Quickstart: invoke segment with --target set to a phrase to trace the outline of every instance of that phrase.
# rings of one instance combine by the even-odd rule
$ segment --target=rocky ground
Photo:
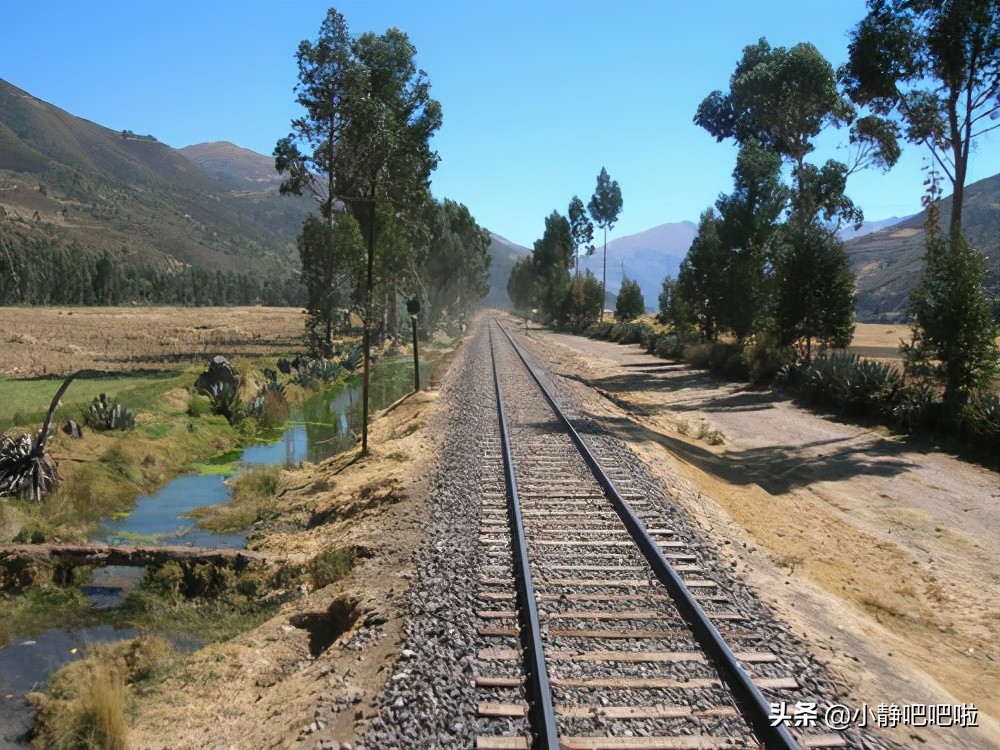
[[[728,383],[648,355],[641,348],[536,330],[529,334],[530,345],[557,373],[593,419],[626,442],[674,494],[697,524],[722,542],[722,550],[748,582],[831,670],[855,707],[898,704],[976,704],[980,728],[889,728],[888,735],[908,747],[1000,748],[1000,576],[1000,478],[996,473],[883,432],[842,423],[799,409],[781,394],[748,390],[744,384]]]
[[[630,446],[636,467],[682,504],[677,512],[721,551],[721,564],[744,580],[751,600],[758,599],[785,621],[788,647],[802,650],[801,664],[810,682],[854,705],[976,702],[981,729],[889,729],[889,739],[909,748],[1000,748],[996,724],[997,658],[996,475],[940,455],[916,453],[892,438],[821,419],[768,394],[748,393],[640,354],[640,349],[535,331],[527,342],[559,375],[553,379],[578,412]],[[300,597],[261,627],[234,640],[199,650],[167,678],[138,695],[131,746],[155,748],[468,748],[474,745],[475,608],[478,577],[478,497],[484,478],[477,464],[487,450],[494,418],[482,343],[465,342],[442,381],[373,422],[371,457],[345,456],[291,472],[280,485],[286,503],[280,514],[257,530],[254,547],[305,562],[323,549],[354,547],[360,562],[348,578]],[[721,446],[707,442],[713,429],[724,437]]]

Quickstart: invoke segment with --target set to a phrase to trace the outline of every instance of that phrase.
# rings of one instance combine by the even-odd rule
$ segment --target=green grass
[[[354,547],[327,550],[316,555],[308,564],[307,571],[314,585],[318,589],[339,581],[348,575],[355,565],[357,556]]]
[[[190,376],[173,372],[165,372],[105,377],[79,378],[73,381],[68,388],[56,413],[57,417],[82,420],[81,411],[101,393],[105,393],[132,409],[140,410],[158,395],[172,388],[185,386]],[[15,380],[0,378],[0,431],[15,426],[32,426],[37,428],[44,419],[45,413],[61,382],[58,378],[46,378]]]
[[[280,467],[269,467],[251,471],[235,479],[229,501],[224,503],[196,508],[186,515],[196,520],[198,526],[214,533],[235,533],[246,529],[275,503],[278,481],[281,471]]]

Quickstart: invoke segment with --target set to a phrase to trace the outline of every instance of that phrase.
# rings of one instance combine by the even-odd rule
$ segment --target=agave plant
[[[105,394],[101,393],[84,412],[83,417],[86,424],[96,430],[129,430],[135,427],[135,414],[127,409],[119,402],[111,402]]]
[[[353,346],[345,352],[340,361],[340,366],[353,373],[362,364],[363,355],[361,347],[357,346]]]
[[[239,421],[242,416],[242,409],[237,388],[230,382],[215,382],[205,392],[209,399],[213,413],[224,416],[231,425]]]
[[[46,441],[53,432],[52,417],[64,392],[75,377],[87,371],[80,371],[66,378],[52,399],[42,426],[33,441],[29,434],[22,434],[15,438],[0,434],[0,497],[9,496],[28,496],[37,502],[41,502],[42,496],[52,491],[60,481],[55,460],[46,452]]]

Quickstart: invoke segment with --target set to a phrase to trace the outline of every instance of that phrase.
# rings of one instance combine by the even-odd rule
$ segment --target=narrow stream
[[[294,466],[303,460],[318,462],[354,446],[361,428],[362,388],[359,377],[337,389],[314,396],[293,411],[287,429],[273,442],[249,446],[236,455],[220,457],[216,462],[203,465],[203,471],[179,476],[153,495],[140,497],[133,511],[127,517],[104,520],[91,539],[116,544],[151,544],[243,548],[248,530],[235,534],[215,534],[198,528],[185,514],[198,507],[225,502],[230,497],[226,480],[250,467],[275,465]],[[116,641],[135,637],[138,632],[104,626],[70,629],[52,628],[35,637],[13,636],[9,645],[0,649],[0,750],[26,747],[34,712],[23,700],[28,692],[44,689],[47,678],[65,663],[83,657],[88,643]],[[146,569],[111,566],[94,570],[92,581],[81,589],[94,609],[109,609],[117,606],[123,594],[140,584]],[[412,362],[393,362],[378,366],[373,371],[370,411],[382,409],[413,389]],[[431,368],[422,364],[422,382]]]

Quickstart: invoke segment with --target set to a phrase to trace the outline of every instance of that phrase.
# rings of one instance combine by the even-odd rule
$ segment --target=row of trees
[[[233,273],[190,267],[167,271],[121,263],[106,253],[94,255],[87,253],[75,242],[68,245],[37,238],[0,237],[0,305],[117,305],[133,303],[207,306],[260,304],[272,306],[299,306],[305,303],[305,293],[297,273],[269,274],[257,272]]]
[[[295,90],[304,114],[292,121],[290,134],[277,142],[274,152],[276,169],[283,177],[280,193],[313,196],[318,214],[307,219],[298,242],[312,325],[329,342],[336,318],[344,309],[358,312],[363,320],[364,377],[362,451],[366,451],[371,337],[381,332],[395,333],[400,297],[422,297],[432,326],[446,317],[460,317],[488,291],[489,235],[478,226],[464,206],[450,201],[436,202],[430,196],[428,178],[440,159],[430,146],[430,138],[442,124],[441,104],[431,97],[428,76],[414,64],[416,51],[405,33],[396,28],[352,37],[342,13],[329,9],[315,42],[302,41],[297,49],[298,81]]]
[[[544,235],[534,243],[532,254],[514,264],[507,286],[507,291],[516,308],[523,310],[539,308],[546,320],[558,326],[580,329],[590,323],[602,319],[605,302],[607,248],[607,234],[615,225],[624,203],[618,182],[611,179],[606,169],[602,167],[597,179],[595,191],[586,209],[578,196],[573,196],[568,207],[568,218],[555,211],[546,218]],[[579,258],[582,253],[589,255],[595,252],[593,242],[595,225],[604,231],[604,253],[602,279],[600,284],[589,270],[582,277],[579,272]],[[570,272],[575,264],[576,271],[571,279]]]
[[[989,384],[997,369],[996,327],[984,289],[984,257],[961,236],[962,202],[971,144],[976,137],[998,127],[987,122],[1000,116],[1000,4],[993,0],[956,0],[952,2],[912,2],[908,0],[869,0],[869,13],[852,32],[848,61],[837,73],[811,44],[773,48],[763,39],[745,49],[726,92],[714,91],[700,105],[694,120],[720,141],[731,139],[739,146],[733,189],[702,214],[698,233],[675,279],[665,278],[660,299],[661,316],[682,332],[696,331],[707,342],[727,334],[741,344],[752,336],[782,347],[800,346],[807,362],[814,347],[843,347],[850,343],[854,326],[854,278],[836,231],[844,222],[860,226],[864,215],[844,193],[849,175],[871,165],[888,171],[900,157],[900,137],[929,147],[935,166],[929,181],[926,271],[911,299],[914,339],[905,349],[909,371],[940,375],[948,402],[961,403],[971,390]],[[820,166],[806,160],[820,131],[831,126],[847,126],[852,155],[848,163],[830,159]],[[946,236],[937,227],[937,170],[945,172],[953,187],[951,222]]]

